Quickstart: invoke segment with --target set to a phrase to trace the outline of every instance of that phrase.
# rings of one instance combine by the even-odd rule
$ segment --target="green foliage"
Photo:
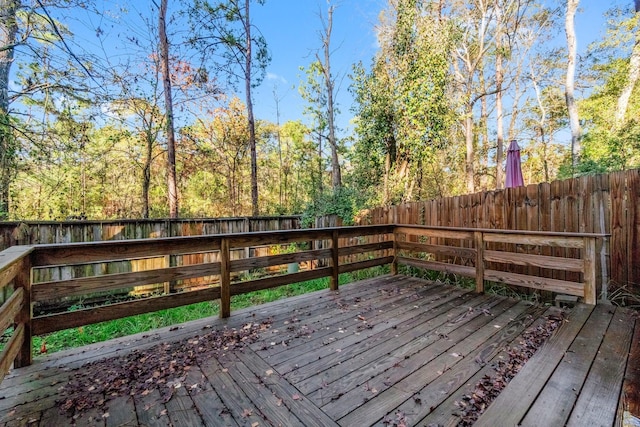
[[[351,90],[355,97],[356,129],[357,135],[353,155],[361,188],[374,185],[384,204],[413,199],[416,186],[418,194],[423,183],[421,176],[426,164],[436,165],[435,159],[436,153],[446,147],[455,116],[449,93],[451,76],[449,72],[454,33],[450,25],[441,20],[433,19],[431,4],[413,0],[402,0],[384,14],[379,35],[380,51],[374,59],[370,72],[366,73],[361,63],[354,67]]]
[[[360,208],[362,202],[357,191],[347,187],[342,187],[335,191],[328,191],[315,198],[308,203],[303,212],[301,222],[304,227],[312,227],[316,217],[328,215],[335,215],[341,219],[344,225],[353,225],[355,216]]]

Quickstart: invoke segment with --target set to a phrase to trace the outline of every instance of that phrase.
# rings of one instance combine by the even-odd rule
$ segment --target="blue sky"
[[[315,60],[315,52],[323,46],[321,41],[322,25],[320,14],[326,18],[327,2],[320,0],[267,0],[263,6],[254,6],[252,11],[254,24],[260,29],[267,41],[272,57],[272,61],[267,70],[267,77],[255,94],[256,117],[276,122],[276,107],[273,92],[277,88],[280,100],[281,122],[303,118],[304,102],[299,95],[298,88],[304,77],[299,67],[305,67]],[[331,66],[338,85],[338,101],[341,114],[339,125],[346,128],[350,115],[351,97],[348,91],[349,80],[347,76],[351,71],[351,65],[361,60],[367,66],[376,51],[376,40],[374,28],[378,20],[378,14],[385,4],[385,0],[343,0],[336,3],[331,41],[332,52]]]

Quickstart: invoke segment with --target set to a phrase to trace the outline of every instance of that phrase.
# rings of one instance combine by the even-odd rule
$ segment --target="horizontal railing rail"
[[[596,243],[600,235],[484,230],[404,225],[373,225],[364,226],[224,234],[184,237],[26,246],[15,246],[0,253],[0,289],[9,286],[14,290],[0,308],[0,333],[11,334],[0,355],[0,380],[12,363],[17,367],[31,364],[32,336],[119,318],[205,301],[220,300],[220,317],[231,315],[231,296],[309,280],[329,277],[329,288],[337,291],[339,274],[390,264],[392,274],[398,273],[398,264],[467,276],[476,279],[476,291],[483,292],[485,280],[580,296],[588,303],[595,304],[596,286]],[[198,286],[177,293],[173,287],[155,288],[162,291],[118,302],[59,312],[34,315],[33,307],[54,301],[74,301],[99,294],[131,295],[135,289],[153,284],[177,283],[201,278]],[[182,265],[165,265],[150,263],[148,269],[108,274],[86,266],[175,255],[182,256]],[[56,266],[74,267],[80,274],[43,281],[34,281],[37,271]],[[556,278],[549,271],[572,271],[579,280]],[[551,248],[565,249],[563,254],[544,251]],[[208,255],[189,258],[190,253]]]
[[[472,229],[420,226],[397,226],[395,230],[396,262],[414,267],[454,274],[475,279],[476,292],[483,292],[486,281],[582,297],[587,304],[595,304],[597,297],[597,243],[607,234],[541,232],[509,230]],[[457,258],[467,262],[450,262]]]

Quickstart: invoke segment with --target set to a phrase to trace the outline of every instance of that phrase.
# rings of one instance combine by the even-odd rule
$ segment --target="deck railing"
[[[204,301],[220,300],[220,317],[231,316],[231,296],[329,276],[331,290],[338,290],[338,274],[389,264],[394,275],[401,264],[473,278],[477,292],[483,292],[485,280],[578,296],[591,305],[596,303],[597,244],[604,235],[485,230],[420,226],[376,225],[366,226],[260,232],[154,239],[26,246],[14,246],[0,253],[0,289],[9,286],[13,288],[11,295],[0,307],[0,334],[11,335],[0,355],[0,382],[12,363],[17,367],[29,365],[32,361],[32,337],[56,331]],[[34,306],[54,301],[75,300],[98,294],[128,294],[137,288],[153,284],[184,281],[194,278],[202,279],[197,289],[175,293],[164,292],[125,301],[51,314],[34,315]],[[178,255],[189,261],[189,254],[212,255],[192,257],[197,263],[158,267],[153,262],[148,270],[101,275],[105,263]],[[36,271],[60,266],[77,266],[78,275],[41,282],[33,281]],[[294,250],[257,251],[257,248],[286,248]],[[287,270],[288,263],[305,268]],[[251,256],[267,252],[267,256]]]

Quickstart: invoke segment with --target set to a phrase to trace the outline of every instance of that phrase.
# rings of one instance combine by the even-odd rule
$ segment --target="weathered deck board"
[[[567,424],[571,427],[584,426],[613,425],[615,418],[615,412],[625,371],[625,366],[633,331],[633,326],[636,320],[629,311],[616,310],[605,337],[591,368],[589,376],[585,382]]]
[[[523,332],[506,345],[499,348],[499,352],[495,353],[492,358],[486,358],[483,360],[484,366],[456,390],[451,387],[447,399],[439,405],[427,416],[418,422],[416,425],[421,426],[457,426],[460,420],[459,413],[460,409],[456,403],[462,401],[465,395],[469,396],[474,392],[478,383],[486,376],[491,376],[495,375],[494,364],[501,360],[507,360],[508,356],[509,348],[520,343],[523,338],[524,332]],[[545,323],[546,317],[539,317],[533,321],[525,331],[534,328]],[[554,308],[550,308],[542,315],[545,316],[558,311]]]
[[[521,423],[525,426],[550,425],[564,425],[570,414],[580,389],[586,378],[589,370],[599,348],[613,314],[609,307],[605,305],[597,305],[593,313],[584,325],[583,329],[573,342],[538,396],[536,400]]]
[[[405,276],[386,276],[341,287],[339,292],[323,291],[235,312],[229,320],[206,319],[186,324],[175,330],[165,329],[38,358],[33,366],[13,371],[0,386],[0,426],[49,425],[71,425],[72,419],[57,408],[58,389],[86,363],[136,350],[147,350],[159,343],[196,336],[218,328],[239,328],[248,323],[271,319],[271,328],[262,332],[257,342],[192,366],[166,404],[157,390],[134,395],[107,399],[106,406],[77,415],[77,426],[166,426],[170,425],[217,426],[285,425],[290,426],[384,425],[385,421],[402,421],[410,425],[457,425],[455,401],[471,391],[496,360],[506,356],[508,347],[519,342],[526,330],[544,322],[550,309],[501,297],[482,295]],[[480,418],[476,425],[515,425],[520,422],[550,425],[613,425],[624,376],[637,370],[627,364],[636,319],[629,311],[609,306],[590,307],[580,303]]]

